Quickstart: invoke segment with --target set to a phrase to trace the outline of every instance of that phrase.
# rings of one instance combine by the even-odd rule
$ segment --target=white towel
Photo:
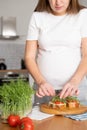
[[[86,113],[75,115],[67,115],[64,117],[71,118],[72,119],[81,121],[82,120],[87,120],[87,111]]]
[[[27,116],[34,120],[41,120],[54,116],[54,114],[48,114],[44,113],[39,110],[39,106],[34,106],[32,110],[32,112]]]
[[[86,113],[75,115],[67,115],[64,117],[70,118],[76,120],[81,120],[79,121],[83,120],[87,120],[87,112],[84,112]],[[81,105],[82,104],[86,106],[87,106],[87,100],[83,100],[85,101],[81,101]]]

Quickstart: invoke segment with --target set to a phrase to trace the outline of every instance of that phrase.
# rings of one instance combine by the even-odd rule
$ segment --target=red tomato
[[[16,127],[18,124],[20,120],[20,117],[17,115],[10,115],[7,120],[8,120],[8,124],[13,127]]]
[[[22,121],[19,125],[19,129],[22,130],[34,130],[34,126],[32,122],[26,119],[26,121],[24,118],[24,122],[22,119]]]
[[[20,120],[19,125],[20,130],[34,130],[34,126],[31,118],[27,117],[24,117]]]
[[[28,122],[32,124],[33,124],[32,119],[28,117],[24,117],[20,120],[19,124],[23,123],[24,122]]]
[[[64,104],[64,103],[60,101],[56,101],[55,104]]]

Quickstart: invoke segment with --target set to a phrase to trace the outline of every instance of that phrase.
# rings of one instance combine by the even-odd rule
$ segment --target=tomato
[[[28,117],[24,117],[20,120],[19,125],[24,122],[28,122],[32,124],[33,124],[32,119]]]
[[[34,130],[34,126],[31,122],[27,121],[22,122],[19,126],[19,129],[22,130]]]
[[[8,119],[7,120],[9,125],[13,127],[16,127],[18,124],[20,120],[20,117],[17,115],[9,115]]]
[[[34,130],[34,127],[32,119],[28,117],[24,117],[20,120],[19,125],[19,129],[22,130]]]
[[[55,104],[64,104],[64,103],[60,101],[56,101]]]

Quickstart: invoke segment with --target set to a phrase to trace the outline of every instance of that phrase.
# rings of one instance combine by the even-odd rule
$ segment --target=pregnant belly
[[[58,81],[59,82],[64,83],[68,80],[70,79],[70,78],[75,72],[79,64],[81,58],[79,53],[76,53],[79,51],[73,51],[69,50],[71,51],[65,51],[61,53],[54,52],[52,53],[42,54],[38,55],[37,62],[40,70],[44,76],[47,80],[53,79]]]

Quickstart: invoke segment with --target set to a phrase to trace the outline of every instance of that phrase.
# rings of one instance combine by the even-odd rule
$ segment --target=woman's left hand
[[[68,96],[78,95],[79,93],[78,84],[74,83],[76,82],[72,80],[68,82],[64,85],[64,86],[60,94],[60,98],[64,98]]]

